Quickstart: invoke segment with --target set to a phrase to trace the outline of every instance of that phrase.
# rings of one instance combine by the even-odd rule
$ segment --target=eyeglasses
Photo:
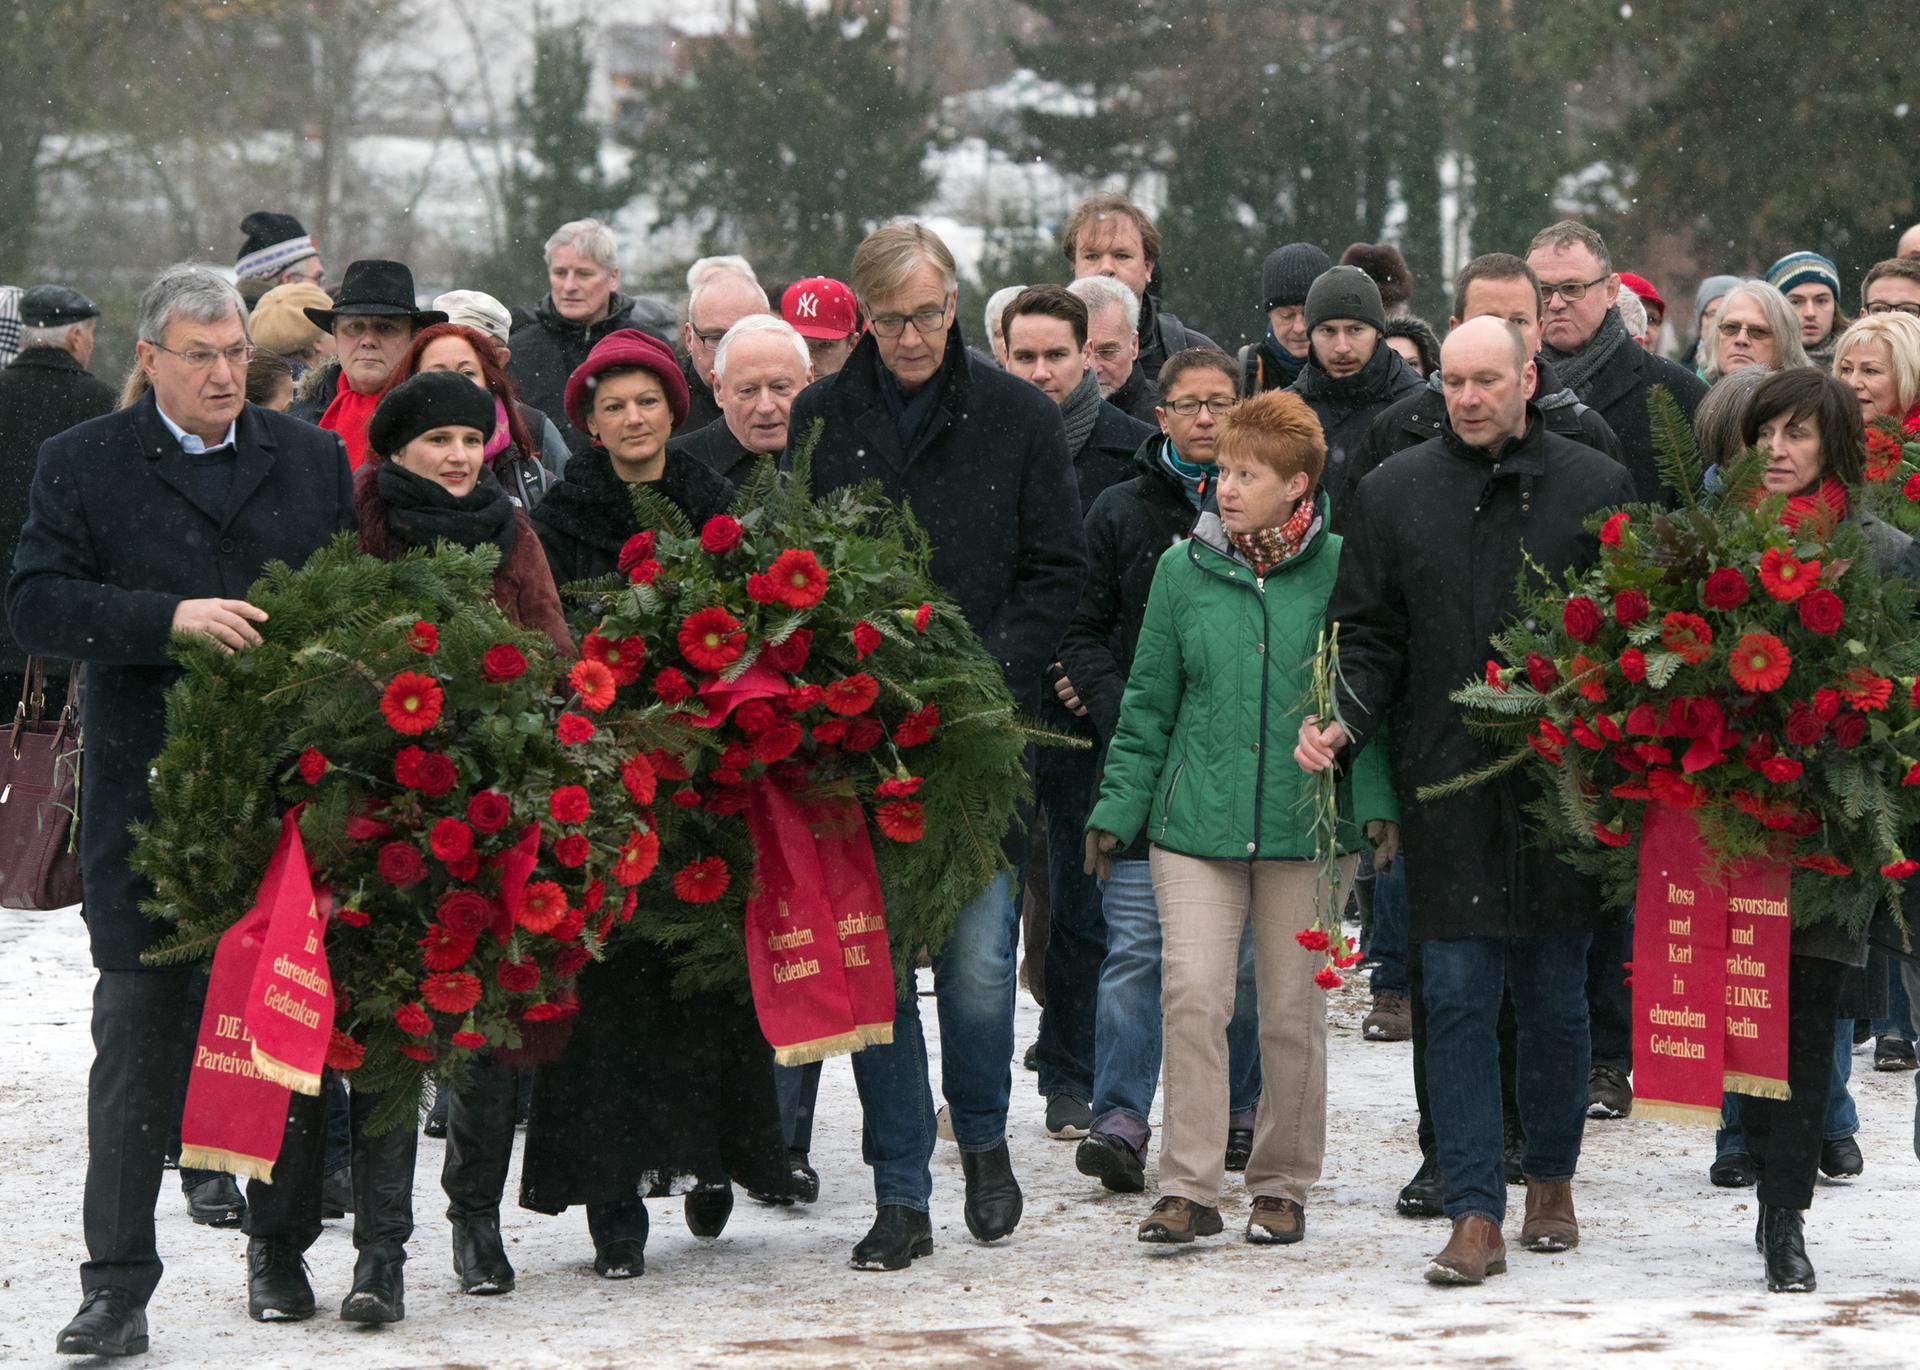
[[[1876,301],[1864,306],[1864,313],[1871,315],[1878,315],[1894,312],[1898,312],[1912,316],[1920,317],[1920,303],[1904,302],[1896,304],[1883,301]]]
[[[157,343],[151,343],[156,349],[179,358],[194,370],[210,370],[217,360],[223,359],[236,370],[247,365],[255,353],[252,344],[241,344],[218,351],[199,349],[187,351],[178,351]]]
[[[1216,417],[1223,417],[1235,407],[1238,401],[1230,398],[1215,397],[1203,401],[1197,398],[1187,397],[1169,403],[1164,406],[1173,413],[1183,417],[1193,417],[1204,406],[1210,414]]]
[[[701,330],[693,327],[692,332],[694,337],[709,348],[715,348],[724,338],[729,329],[724,328],[711,330]]]
[[[1580,301],[1590,289],[1608,279],[1607,274],[1586,282],[1573,282],[1554,284],[1542,282],[1540,287],[1543,306],[1557,293],[1569,304]]]
[[[1117,342],[1096,345],[1092,350],[1095,358],[1104,363],[1112,363],[1121,359],[1126,349],[1125,344]]]
[[[873,316],[869,321],[871,329],[880,336],[888,339],[899,337],[910,321],[916,333],[923,338],[938,333],[946,324],[946,309],[944,305],[938,308],[919,310],[910,315],[889,314]]]
[[[1773,335],[1771,329],[1763,324],[1754,324],[1736,321],[1729,321],[1718,324],[1718,332],[1721,338],[1730,340],[1736,338],[1743,332],[1756,342],[1769,340]]]

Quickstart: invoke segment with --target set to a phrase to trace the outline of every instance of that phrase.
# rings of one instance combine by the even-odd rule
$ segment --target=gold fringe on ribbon
[[[859,1037],[862,1046],[889,1045],[893,1040],[893,1023],[889,1022],[863,1025],[856,1028],[855,1035]]]
[[[182,1145],[178,1165],[184,1169],[198,1169],[225,1172],[244,1179],[256,1179],[267,1184],[272,1184],[273,1159],[253,1156],[224,1149],[194,1145]]]
[[[1637,1121],[1669,1122],[1698,1126],[1718,1127],[1721,1115],[1719,1107],[1656,1100],[1638,1096],[1634,1100],[1630,1116]]]
[[[292,1091],[309,1096],[319,1096],[322,1078],[319,1074],[303,1071],[271,1056],[262,1049],[256,1041],[252,1043],[252,1057],[255,1068],[267,1079]]]
[[[775,1062],[782,1066],[797,1066],[809,1064],[837,1055],[850,1054],[868,1046],[891,1044],[893,1037],[893,1024],[889,1022],[856,1027],[853,1031],[775,1049]]]
[[[1726,1072],[1724,1076],[1724,1091],[1750,1096],[1785,1101],[1791,1097],[1790,1090],[1785,1080],[1737,1072]]]

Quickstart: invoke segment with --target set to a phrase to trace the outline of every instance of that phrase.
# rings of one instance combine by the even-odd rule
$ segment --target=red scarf
[[[1303,498],[1285,523],[1279,526],[1229,534],[1230,540],[1263,579],[1276,566],[1298,554],[1304,544],[1315,515],[1315,502],[1310,498]]]
[[[1848,501],[1844,484],[1835,477],[1827,477],[1812,491],[1793,496],[1788,499],[1781,515],[1781,523],[1790,530],[1797,530],[1802,522],[1812,516],[1817,526],[1829,531],[1847,515]]]
[[[381,394],[363,395],[350,387],[343,369],[337,376],[336,395],[320,418],[319,426],[339,435],[345,443],[351,468],[357,472],[370,454],[367,436],[368,424],[381,398]]]

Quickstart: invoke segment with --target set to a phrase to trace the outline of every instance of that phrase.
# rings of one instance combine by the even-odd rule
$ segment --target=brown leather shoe
[[[1305,1227],[1304,1211],[1301,1205],[1290,1199],[1282,1197],[1258,1196],[1253,1200],[1246,1230],[1246,1241],[1255,1244],[1294,1244],[1303,1240]]]
[[[1201,1205],[1179,1196],[1164,1196],[1156,1203],[1149,1217],[1140,1224],[1137,1232],[1138,1240],[1151,1243],[1190,1243],[1198,1236],[1214,1236],[1224,1230],[1218,1208]]]
[[[1505,1246],[1499,1227],[1486,1217],[1471,1215],[1455,1220],[1449,1241],[1444,1249],[1429,1261],[1423,1276],[1428,1282],[1449,1285],[1480,1285],[1488,1275],[1505,1274],[1507,1267]]]
[[[1525,1250],[1548,1253],[1565,1251],[1578,1246],[1579,1232],[1574,1207],[1570,1181],[1550,1182],[1529,1179],[1526,1190],[1525,1216],[1520,1241]]]

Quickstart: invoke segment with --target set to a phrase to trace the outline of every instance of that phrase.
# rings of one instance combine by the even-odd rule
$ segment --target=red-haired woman
[[[543,422],[539,413],[522,403],[506,370],[506,355],[486,332],[458,323],[436,323],[419,330],[394,372],[389,386],[396,386],[418,374],[433,371],[457,372],[494,395],[496,424],[485,450],[486,461],[509,496],[530,514],[558,477],[541,464],[539,443],[534,439]]]

